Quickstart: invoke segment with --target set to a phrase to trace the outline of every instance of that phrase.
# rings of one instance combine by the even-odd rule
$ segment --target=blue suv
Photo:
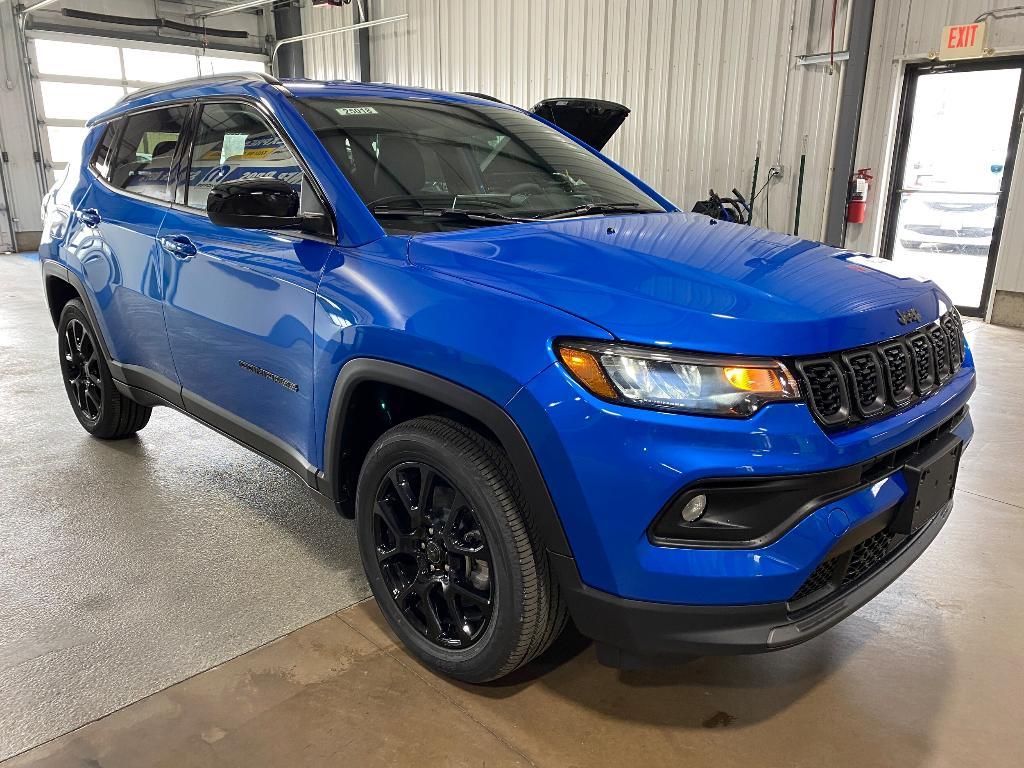
[[[539,115],[474,96],[391,86],[228,75],[140,91],[91,121],[82,156],[46,197],[42,268],[67,393],[81,426],[100,439],[126,438],[144,427],[155,405],[175,408],[290,470],[355,523],[366,575],[385,618],[412,653],[440,672],[475,683],[503,676],[542,653],[569,620],[596,642],[601,661],[619,666],[687,655],[767,651],[799,644],[842,620],[892,582],[933,540],[949,516],[959,458],[974,431],[967,407],[976,376],[956,309],[936,285],[898,274],[889,262],[684,211],[596,151],[626,114],[614,105],[555,99]]]

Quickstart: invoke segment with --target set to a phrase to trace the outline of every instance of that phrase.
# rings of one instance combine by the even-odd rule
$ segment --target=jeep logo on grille
[[[905,310],[896,310],[898,321],[901,325],[906,325],[912,322],[920,322],[922,318],[918,309],[914,308],[910,308]]]

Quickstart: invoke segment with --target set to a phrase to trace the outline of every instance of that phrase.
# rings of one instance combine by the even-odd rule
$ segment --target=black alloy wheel
[[[385,620],[410,652],[431,669],[466,682],[479,683],[503,677],[542,653],[559,635],[568,618],[566,605],[550,570],[547,552],[533,525],[533,519],[512,465],[499,445],[470,426],[438,413],[402,421],[381,434],[370,448],[360,470],[355,499],[356,527],[361,560],[371,589]]]
[[[61,353],[65,363],[64,372],[67,379],[70,394],[79,411],[87,422],[98,422],[102,414],[103,384],[100,368],[100,354],[96,343],[88,329],[78,319],[73,319],[66,325],[61,341]]]
[[[68,398],[76,417],[85,430],[95,437],[102,439],[120,439],[133,435],[148,423],[152,409],[139,403],[117,390],[105,356],[105,348],[80,299],[72,299],[63,307],[58,323],[58,351],[61,371]]]
[[[422,462],[406,461],[392,468],[378,485],[373,511],[373,530],[377,563],[384,581],[399,610],[412,627],[433,644],[448,649],[464,649],[473,645],[487,629],[494,603],[491,556],[485,533],[468,498],[440,471]]]

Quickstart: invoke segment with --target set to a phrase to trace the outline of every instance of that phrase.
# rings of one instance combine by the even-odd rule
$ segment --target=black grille
[[[946,380],[950,374],[949,354],[947,338],[945,333],[941,327],[937,325],[929,330],[928,335],[933,347],[937,379],[941,382]]]
[[[886,414],[933,393],[962,366],[965,350],[961,321],[955,310],[950,310],[941,319],[902,337],[872,346],[795,362],[804,394],[817,420],[828,427],[843,427]]]
[[[933,385],[935,380],[933,362],[933,356],[929,339],[923,334],[918,334],[910,338],[910,343],[913,359],[913,368],[915,389],[918,395],[924,395]]]
[[[893,557],[909,537],[882,530],[855,545],[851,549],[835,555],[819,564],[788,601],[791,612],[800,613],[853,588],[869,577]]]
[[[836,568],[836,558],[832,558],[821,563],[811,574],[794,595],[790,598],[790,602],[797,602],[817,592],[825,587],[830,585]]]
[[[827,421],[846,418],[844,391],[841,372],[837,365],[832,360],[824,360],[804,364],[800,367],[816,409],[822,418]]]
[[[963,337],[962,326],[958,317],[952,314],[952,313],[942,320],[942,327],[949,348],[950,358],[950,367],[952,372],[956,372],[962,365],[964,356]]]
[[[885,559],[897,535],[883,530],[855,546],[851,553],[850,560],[840,588],[852,585],[859,581],[874,570]]]
[[[869,416],[879,412],[885,407],[885,391],[880,368],[877,358],[874,352],[869,349],[843,356],[852,379],[854,400],[861,415]]]
[[[898,405],[904,405],[912,398],[914,393],[910,362],[910,355],[904,342],[900,341],[881,347],[882,357],[885,366],[889,389],[894,401]]]

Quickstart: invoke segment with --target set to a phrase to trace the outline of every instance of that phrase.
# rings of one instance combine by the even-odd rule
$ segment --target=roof
[[[496,105],[496,101],[470,94],[455,93],[383,83],[367,83],[341,80],[327,81],[292,79],[282,81],[264,73],[231,73],[174,81],[130,93],[114,106],[91,119],[87,124],[91,126],[137,108],[169,101],[220,95],[242,95],[257,96],[268,91],[296,97],[364,97],[411,99],[428,99],[454,102]]]

